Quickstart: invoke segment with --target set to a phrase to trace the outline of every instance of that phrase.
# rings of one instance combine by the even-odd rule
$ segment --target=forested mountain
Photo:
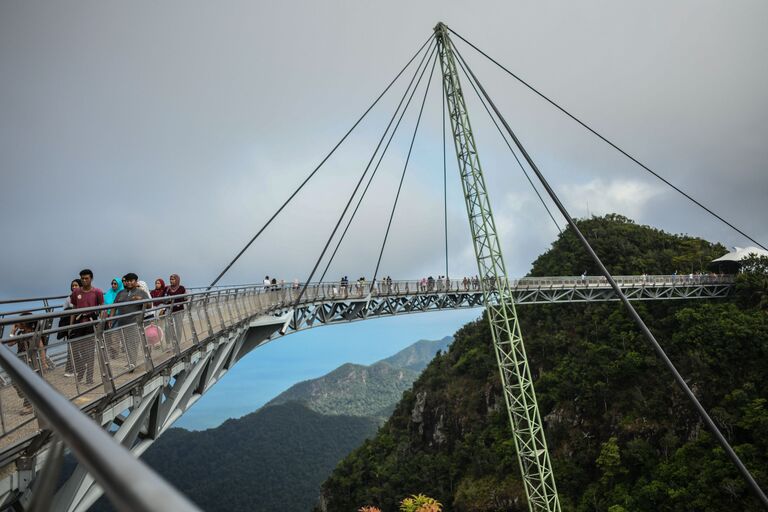
[[[755,511],[762,509],[638,330],[618,303],[524,306],[518,310],[564,511]],[[393,415],[375,436],[343,460],[324,484],[319,509],[332,512],[356,510],[363,505],[378,505],[384,512],[395,511],[402,497],[421,492],[438,499],[447,511],[527,511],[487,322],[483,319],[462,327],[449,351],[435,358],[395,408]],[[762,486],[768,487],[768,302],[768,279],[763,275],[740,275],[737,291],[730,299],[634,303],[674,363]],[[580,221],[580,227],[615,274],[697,272],[726,248],[695,238],[673,235],[613,215]],[[595,270],[569,229],[533,265],[531,275],[574,275]]]
[[[228,420],[215,429],[191,432],[183,429],[170,429],[142,458],[173,485],[207,512],[254,511],[309,511],[316,501],[319,485],[340,459],[377,430],[378,422],[372,418],[322,415],[295,402],[263,408],[239,419]]]
[[[329,414],[371,417],[380,417],[382,421],[388,417],[393,407],[438,351],[445,350],[452,341],[452,337],[446,337],[440,340],[420,340],[390,357],[368,366],[349,363],[343,365],[322,377],[301,382],[293,386],[270,401],[267,406],[296,401],[303,403],[310,409],[323,414]]]
[[[448,337],[439,340],[420,340],[390,357],[368,366],[347,363],[322,377],[297,384],[257,411],[237,419],[228,420],[218,427],[200,432],[172,428],[156,441],[141,458],[206,511],[249,512],[267,511],[302,512],[311,510],[317,500],[321,484],[338,462],[367,438],[373,436],[413,381],[438,351],[446,349],[453,339]],[[91,508],[93,512],[113,510],[103,497]],[[74,461],[69,460],[68,473],[74,469]]]

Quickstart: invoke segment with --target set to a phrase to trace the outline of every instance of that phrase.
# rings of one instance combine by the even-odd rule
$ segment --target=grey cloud
[[[762,23],[768,16],[768,5],[757,0],[728,4],[692,1],[685,2],[512,4],[501,2],[469,6],[460,2],[390,2],[378,4],[339,2],[171,2],[47,4],[6,2],[0,5],[0,211],[3,252],[0,258],[0,296],[58,292],[82,266],[92,266],[101,285],[114,274],[136,271],[149,279],[176,271],[192,284],[207,284],[338,139],[441,19],[643,160],[763,242],[768,241],[765,200],[767,191],[768,71],[763,62],[768,42]],[[658,183],[476,55],[459,46],[540,165],[576,215],[584,215],[584,204],[567,191],[590,190],[587,184]],[[232,270],[227,282],[255,281],[268,272],[289,279],[306,277],[396,100],[394,93],[348,142],[296,202]],[[442,273],[442,150],[437,89],[434,85],[382,271],[397,278]],[[525,273],[534,257],[549,246],[556,232],[474,99],[470,109],[511,274]],[[370,277],[413,121],[412,110],[332,272]],[[632,206],[637,221],[743,246],[745,241],[669,192],[662,192]],[[456,275],[475,273],[466,219],[449,140],[449,244]],[[617,204],[597,197],[594,204]]]

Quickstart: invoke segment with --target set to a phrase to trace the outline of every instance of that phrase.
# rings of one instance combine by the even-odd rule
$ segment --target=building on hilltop
[[[734,250],[714,260],[710,263],[710,267],[721,273],[734,274],[740,270],[742,260],[752,255],[768,257],[768,251],[755,247],[752,246],[743,248],[733,247]]]

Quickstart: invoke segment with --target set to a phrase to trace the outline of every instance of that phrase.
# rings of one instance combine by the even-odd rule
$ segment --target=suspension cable
[[[374,151],[343,210],[311,272],[309,276],[305,281],[295,301],[295,305],[298,305],[328,248],[351,204],[358,190],[369,170],[374,159],[380,148],[389,129],[392,125],[399,109],[406,97],[411,86],[418,73],[419,78],[411,93],[411,97],[415,92],[427,67],[432,55],[437,49],[430,44],[429,60],[426,52],[423,57],[402,98],[391,118]],[[426,62],[423,68],[419,75],[419,68]]]
[[[547,96],[542,93],[520,77],[505,67],[486,53],[449,27],[448,30],[515,79],[569,117],[583,127],[626,157],[708,213],[764,250],[768,250],[765,246],[721,216],[681,189],[625,151],[616,144],[598,132]]]
[[[448,235],[447,200],[447,178],[446,133],[446,120],[445,113],[447,109],[447,105],[445,93],[445,88],[441,87],[442,94],[441,109],[442,116],[443,154],[443,165],[444,213],[444,230],[445,252],[445,276],[447,280],[449,276],[448,269]]]
[[[302,182],[298,187],[267,221],[252,238],[238,253],[234,258],[221,272],[208,287],[209,289],[216,285],[220,280],[247,250],[262,233],[312,178],[366,116],[399,78],[433,38],[434,34],[430,36],[391,81],[367,109],[316,167]]]
[[[701,418],[737,468],[756,496],[768,509],[768,499],[751,474],[730,445],[687,384],[652,333],[623,292],[592,247],[579,229],[576,223],[545,178],[508,124],[479,81],[465,61],[465,65],[469,73],[474,79],[482,93],[527,162],[580,241],[625,307],[634,321],[673,376],[678,385],[693,405]],[[460,53],[453,47],[460,60],[464,60]]]
[[[472,87],[488,115],[522,171],[547,213],[561,235],[563,232],[561,228],[531,178],[501,129],[485,102],[482,96],[479,92],[472,79],[468,74],[461,60],[458,60],[459,65],[468,81]]]
[[[438,57],[437,53],[433,61],[429,77],[426,83],[424,94],[409,148],[401,176],[393,205],[376,265],[371,282],[371,291],[375,284],[383,254],[386,244],[400,195],[416,137],[422,116]]]
[[[322,283],[324,279],[359,209],[375,176],[390,145],[400,125],[414,95],[411,94],[399,116],[398,120],[393,129],[386,144],[383,149],[367,183],[363,190],[353,211],[319,279]],[[401,109],[399,104],[396,113]]]

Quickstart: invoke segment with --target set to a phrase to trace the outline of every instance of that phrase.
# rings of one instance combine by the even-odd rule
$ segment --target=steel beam
[[[446,26],[440,23],[435,28],[446,100],[478,269],[480,285],[490,327],[504,395],[529,509],[533,511],[560,512],[560,504],[528,361],[498,235],[466,105],[460,83],[452,46]]]

